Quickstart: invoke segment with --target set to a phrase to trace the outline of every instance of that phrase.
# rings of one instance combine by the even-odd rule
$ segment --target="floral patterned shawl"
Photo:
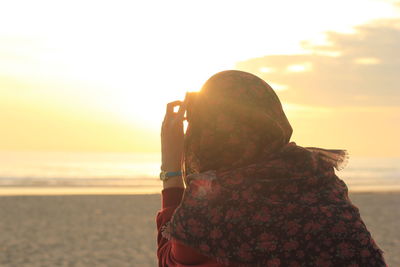
[[[360,217],[358,210],[349,200],[346,184],[335,175],[334,168],[338,169],[346,157],[345,151],[301,147],[290,141],[292,129],[283,111],[278,97],[269,85],[261,79],[251,74],[238,71],[225,71],[215,75],[208,80],[188,111],[188,127],[185,138],[184,168],[187,186],[181,204],[176,210],[163,234],[195,249],[201,253],[226,265],[251,266],[385,266],[381,251],[375,244]]]

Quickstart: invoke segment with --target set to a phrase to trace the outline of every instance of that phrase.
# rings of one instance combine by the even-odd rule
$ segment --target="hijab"
[[[226,265],[233,264],[244,266],[288,266],[307,261],[313,266],[318,262],[331,262],[337,266],[355,260],[361,260],[366,263],[379,261],[381,255],[360,217],[357,208],[353,206],[348,198],[346,184],[335,175],[334,167],[339,170],[346,160],[347,154],[345,150],[329,150],[318,148],[304,148],[290,141],[292,130],[278,97],[270,86],[257,76],[241,71],[224,71],[212,76],[204,85],[201,91],[188,109],[188,127],[185,135],[184,148],[184,172],[187,185],[181,204],[176,210],[169,224],[164,227],[163,233],[165,237],[176,240],[195,249],[201,253]],[[362,247],[369,252],[368,257],[362,258],[351,249]]]
[[[225,71],[215,75],[207,81],[191,107],[188,118],[188,126],[185,138],[185,170],[187,174],[204,172],[210,170],[235,168],[259,161],[265,160],[274,152],[278,150],[288,143],[292,133],[292,129],[282,109],[281,103],[272,88],[263,80],[249,73],[238,71]]]

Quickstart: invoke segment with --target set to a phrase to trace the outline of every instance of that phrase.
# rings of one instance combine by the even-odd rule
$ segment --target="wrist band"
[[[177,176],[181,176],[182,174],[182,172],[181,171],[171,172],[162,171],[160,174],[160,180],[165,181],[169,179],[171,177]]]

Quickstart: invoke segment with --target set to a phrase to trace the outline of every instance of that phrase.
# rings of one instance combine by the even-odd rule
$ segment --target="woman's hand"
[[[183,126],[184,116],[186,108],[186,102],[178,101],[173,101],[175,102],[168,103],[166,113],[164,120],[162,124],[161,135],[162,157],[162,164],[161,169],[164,171],[170,172],[181,171],[181,162],[183,153],[184,131]],[[176,114],[173,109],[177,106],[179,106],[179,110]]]

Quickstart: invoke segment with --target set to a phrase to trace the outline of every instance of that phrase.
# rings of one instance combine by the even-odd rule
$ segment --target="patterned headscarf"
[[[265,160],[273,153],[280,149],[289,142],[292,133],[292,129],[283,111],[281,103],[272,88],[263,80],[249,73],[238,71],[224,71],[213,76],[206,82],[198,96],[189,108],[188,125],[185,140],[185,170],[187,174],[204,172],[208,170],[227,169],[243,166],[256,162]]]
[[[292,129],[282,109],[280,101],[269,85],[254,75],[238,71],[225,71],[215,75],[208,80],[197,97],[188,108],[188,126],[185,139],[184,163],[187,186],[181,204],[176,210],[169,224],[164,227],[163,234],[197,250],[201,253],[226,265],[233,264],[244,266],[349,266],[353,263],[363,263],[359,266],[385,266],[382,253],[376,245],[361,219],[357,208],[353,206],[348,198],[346,185],[335,174],[333,167],[338,169],[346,157],[345,151],[301,147],[289,141]]]

